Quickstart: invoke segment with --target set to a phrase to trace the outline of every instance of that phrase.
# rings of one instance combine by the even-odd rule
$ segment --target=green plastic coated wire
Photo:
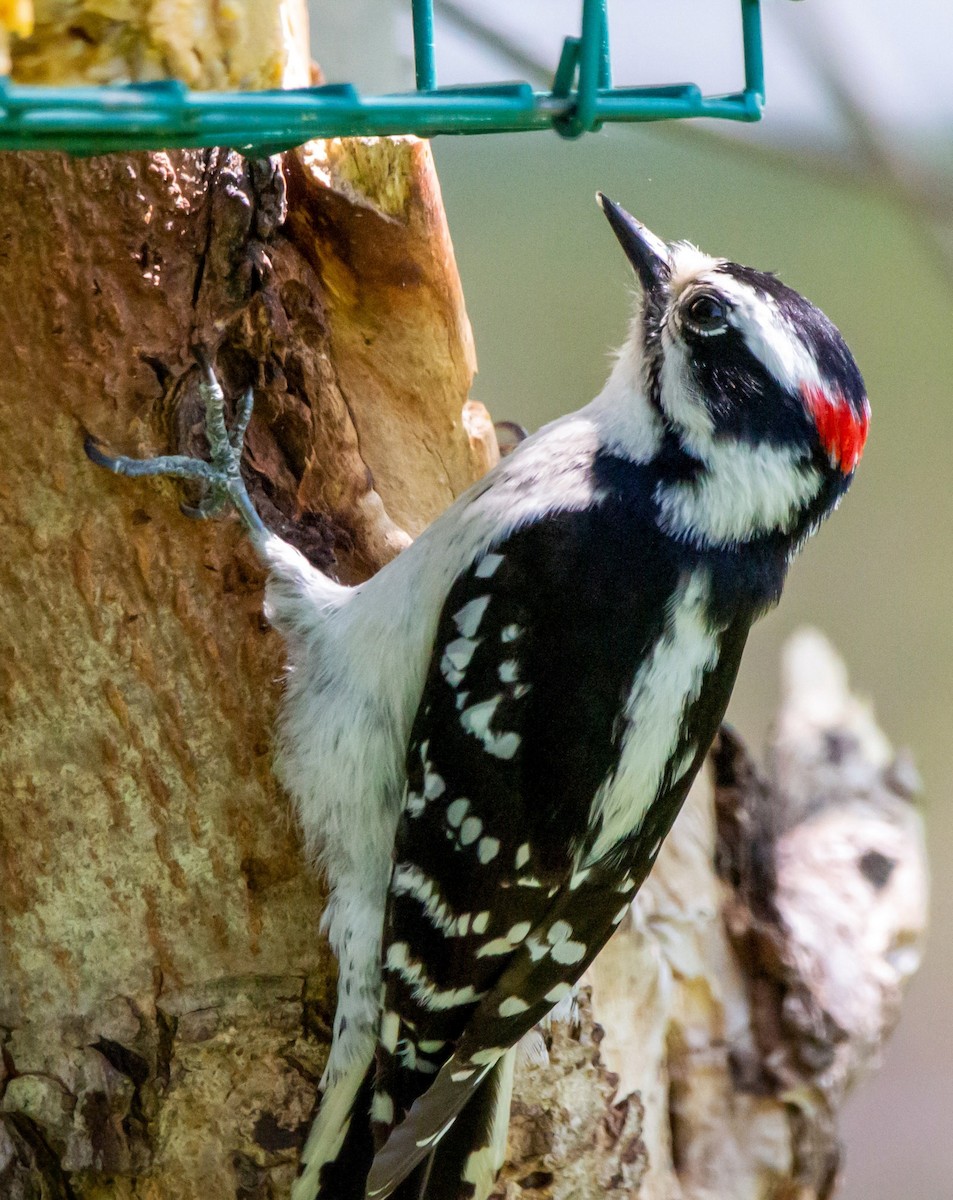
[[[256,155],[275,153],[314,138],[408,134],[430,137],[440,134],[475,134],[553,129],[565,137],[577,137],[608,122],[638,122],[700,117],[752,122],[760,118],[765,95],[759,0],[740,0],[745,69],[744,89],[727,95],[707,96],[693,83],[648,87],[612,87],[607,0],[583,0],[581,36],[566,38],[550,92],[538,92],[527,83],[437,88],[433,0],[412,0],[417,91],[364,97],[350,84],[286,90],[237,93],[194,92],[176,80],[104,87],[59,87],[19,85],[0,77],[0,150],[50,149],[85,155],[116,151],[223,145]]]

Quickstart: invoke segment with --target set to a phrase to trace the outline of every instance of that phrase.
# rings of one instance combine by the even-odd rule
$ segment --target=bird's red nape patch
[[[856,413],[850,403],[839,392],[832,395],[817,385],[801,384],[801,393],[805,403],[813,418],[822,444],[833,462],[845,474],[852,472],[860,459],[868,433],[870,414],[866,400],[860,414]]]

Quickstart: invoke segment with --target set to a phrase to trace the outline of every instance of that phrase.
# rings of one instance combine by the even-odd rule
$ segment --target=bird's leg
[[[159,476],[197,480],[202,484],[204,494],[196,507],[181,506],[187,516],[203,519],[217,515],[230,503],[237,511],[256,550],[261,554],[270,535],[254,507],[242,478],[240,467],[244,438],[253,407],[253,392],[250,387],[239,402],[234,423],[229,431],[225,420],[224,395],[205,349],[194,351],[203,377],[199,387],[205,407],[205,426],[210,452],[210,462],[183,455],[158,456],[146,459],[106,455],[92,436],[86,436],[85,451],[93,462],[118,474],[130,477]]]

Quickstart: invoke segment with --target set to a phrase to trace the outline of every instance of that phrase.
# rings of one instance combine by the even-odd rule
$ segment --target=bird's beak
[[[621,207],[600,192],[595,197],[639,277],[645,292],[650,293],[659,289],[669,278],[670,270],[667,245]]]

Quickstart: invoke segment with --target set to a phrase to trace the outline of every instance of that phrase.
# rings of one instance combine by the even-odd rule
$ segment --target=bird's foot
[[[224,395],[208,355],[204,349],[198,348],[194,352],[202,374],[199,388],[205,407],[205,427],[210,453],[210,462],[185,455],[169,455],[143,459],[105,454],[96,439],[87,434],[84,446],[87,455],[93,462],[115,473],[129,477],[162,476],[199,481],[204,493],[195,506],[182,506],[182,511],[192,518],[205,519],[218,515],[230,504],[235,507],[257,549],[261,550],[269,535],[248,494],[240,469],[244,438],[253,408],[253,390],[249,388],[239,402],[231,430],[226,425]]]

